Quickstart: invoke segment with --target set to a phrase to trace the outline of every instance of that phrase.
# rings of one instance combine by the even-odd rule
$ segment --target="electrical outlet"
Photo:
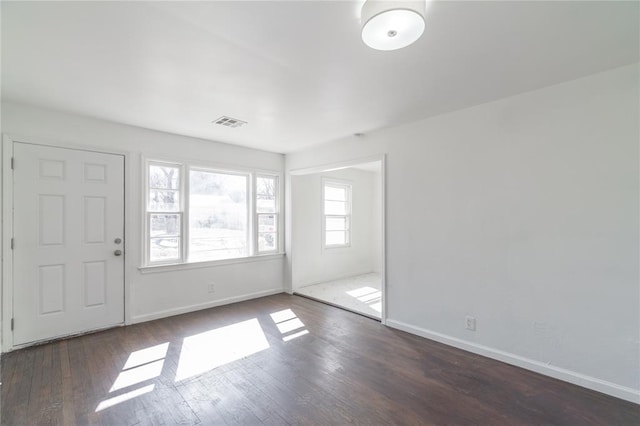
[[[476,330],[476,318],[471,316],[466,316],[465,319],[465,327],[467,330],[474,331]]]
[[[208,293],[215,293],[215,283],[211,283],[209,284],[208,285]]]

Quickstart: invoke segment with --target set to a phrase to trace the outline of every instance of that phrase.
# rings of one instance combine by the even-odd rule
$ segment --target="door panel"
[[[77,333],[124,323],[124,256],[114,256],[115,250],[123,250],[123,244],[114,242],[124,236],[124,156],[20,143],[14,143],[14,200],[14,344],[18,345]]]

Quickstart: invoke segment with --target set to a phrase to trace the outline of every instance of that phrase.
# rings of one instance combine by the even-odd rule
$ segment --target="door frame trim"
[[[123,284],[124,290],[123,304],[124,312],[123,325],[129,324],[131,315],[129,303],[130,297],[130,290],[128,270],[131,257],[126,255],[127,242],[134,237],[131,230],[127,225],[127,209],[130,204],[131,192],[127,180],[131,173],[131,152],[51,140],[34,137],[28,137],[9,134],[2,134],[2,148],[0,152],[0,162],[2,170],[2,196],[0,200],[2,217],[2,254],[1,265],[2,269],[1,300],[2,305],[1,330],[2,331],[0,352],[4,353],[35,344],[31,343],[19,345],[14,345],[13,331],[11,329],[11,320],[14,316],[13,293],[14,284],[13,263],[14,259],[11,247],[11,240],[14,234],[13,211],[14,207],[13,198],[13,175],[11,167],[11,160],[14,155],[14,143],[21,143],[66,149],[70,149],[114,155],[120,155],[124,157],[124,204],[123,208],[125,253],[124,264],[124,280]]]
[[[356,158],[344,161],[318,165],[296,169],[286,170],[285,195],[285,251],[287,254],[287,261],[285,264],[285,291],[290,294],[293,294],[295,287],[293,280],[293,267],[295,259],[292,234],[294,233],[292,220],[293,210],[292,182],[294,177],[320,173],[331,170],[346,168],[360,164],[374,162],[380,162],[381,168],[380,184],[381,222],[380,239],[381,237],[381,272],[380,270],[382,299],[380,324],[386,325],[387,321],[387,275],[386,224],[386,207],[387,203],[386,182],[386,153],[364,157]]]

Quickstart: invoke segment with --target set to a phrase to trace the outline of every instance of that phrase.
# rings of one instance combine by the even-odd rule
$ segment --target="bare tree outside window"
[[[278,246],[277,235],[277,229],[278,223],[276,190],[277,184],[277,178],[274,176],[258,176],[256,179],[256,207],[258,223],[258,253],[277,251]]]
[[[189,261],[223,259],[248,256],[248,177],[244,175],[227,174],[207,171],[191,170],[189,176],[190,181],[189,206],[189,228],[190,232],[189,245]]]
[[[148,211],[153,212],[148,215],[149,226],[149,238],[150,249],[149,253],[150,261],[162,261],[179,260],[181,256],[181,224],[180,201],[180,168],[175,166],[149,165],[149,188]]]
[[[147,168],[146,225],[146,243],[147,249],[146,264],[164,264],[209,261],[244,257],[256,254],[275,253],[279,246],[279,233],[278,177],[274,175],[262,175],[245,172],[227,172],[162,161],[149,161]]]

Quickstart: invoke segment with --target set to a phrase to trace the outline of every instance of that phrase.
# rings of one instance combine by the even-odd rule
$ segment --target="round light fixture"
[[[362,38],[365,44],[376,50],[396,50],[407,46],[417,41],[424,32],[425,24],[425,0],[417,1],[388,1],[366,0],[362,8],[361,14],[363,23]]]

